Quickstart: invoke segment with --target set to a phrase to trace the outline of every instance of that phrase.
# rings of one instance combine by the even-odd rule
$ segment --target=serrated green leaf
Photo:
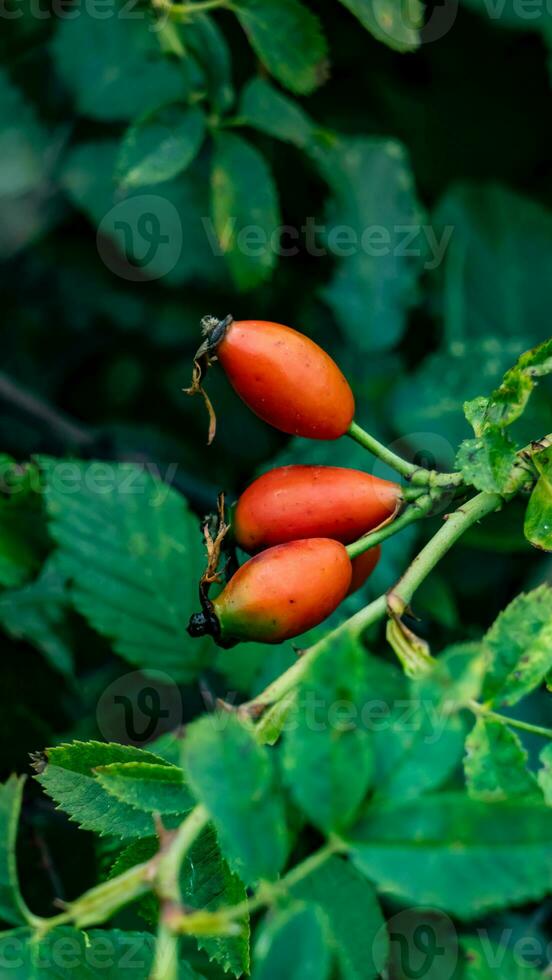
[[[289,980],[326,980],[330,971],[330,950],[328,942],[328,927],[324,914],[318,906],[297,904],[268,918],[259,932],[255,946],[254,968],[252,974],[252,980],[274,980],[285,977]]]
[[[19,817],[25,778],[12,775],[6,782],[0,785],[0,920],[13,925],[18,925],[27,921],[29,914],[20,892],[16,858],[16,847]]]
[[[39,576],[35,581],[15,590],[8,590],[0,594],[0,624],[5,631],[15,639],[29,642],[44,655],[52,667],[66,677],[73,676],[73,655],[66,620],[69,603],[69,596],[65,579],[60,573],[56,556],[45,563]]]
[[[96,768],[117,763],[140,762],[163,765],[163,760],[144,750],[118,744],[91,741],[62,744],[46,750],[43,766],[36,777],[46,792],[69,817],[84,829],[94,831],[102,835],[112,835],[123,839],[149,836],[154,833],[154,823],[151,815],[115,798],[104,788],[95,774]]]
[[[462,472],[466,481],[481,491],[507,493],[509,488],[509,480],[519,447],[504,430],[518,420],[524,412],[536,383],[535,379],[552,370],[552,341],[548,341],[520,356],[515,366],[507,371],[500,386],[486,399],[479,397],[464,406],[466,417],[474,427],[476,440],[464,440],[458,451],[456,465]]]
[[[318,18],[298,0],[236,0],[233,8],[255,52],[271,74],[286,87],[295,93],[308,94],[325,80],[327,46]]]
[[[384,43],[391,48],[402,52],[415,50],[421,43],[420,33],[424,20],[424,7],[418,0],[409,0],[405,5],[398,0],[340,0],[358,19],[363,26],[378,40]]]
[[[258,744],[251,726],[240,721],[231,712],[203,717],[188,727],[183,748],[183,766],[190,785],[198,800],[206,806],[216,827],[223,853],[233,869],[248,884],[263,878],[275,878],[282,866],[287,855],[288,842],[283,803],[276,786],[273,762],[270,750]]]
[[[499,705],[513,705],[541,683],[552,667],[552,589],[545,584],[529,593],[519,595],[500,615],[485,636],[483,641],[488,661],[487,674],[483,690],[483,699]]]
[[[540,760],[542,767],[538,773],[538,782],[545,798],[547,805],[552,806],[552,744],[545,746],[540,755]]]
[[[124,135],[121,145],[117,165],[117,174],[122,187],[140,187],[146,185],[155,185],[171,179],[186,169],[199,151],[205,132],[205,117],[200,108],[173,105],[163,107],[154,113],[142,117],[131,125]]]
[[[317,827],[327,833],[347,826],[363,799],[371,782],[374,764],[372,739],[361,713],[370,697],[364,650],[359,642],[346,636],[331,646],[326,653],[317,658],[307,672],[300,686],[293,722],[285,736],[282,761],[283,777],[294,800]]]
[[[183,498],[167,486],[153,479],[143,468],[130,464],[101,464],[73,462],[59,466],[55,460],[43,458],[41,462],[46,478],[46,501],[52,535],[59,547],[60,567],[72,581],[72,599],[75,606],[97,631],[112,640],[115,651],[131,663],[147,668],[165,670],[176,680],[189,682],[204,661],[208,647],[206,643],[189,640],[186,631],[187,623],[197,604],[197,585],[204,563],[201,541],[195,518],[191,515]]]
[[[527,768],[527,754],[516,734],[504,723],[480,716],[466,740],[466,757],[464,761],[467,788],[469,795],[476,799],[492,801],[516,798],[543,800],[535,777]]]
[[[459,448],[456,459],[456,468],[461,471],[466,482],[482,492],[506,492],[512,468],[516,460],[516,453],[519,447],[513,443],[508,434],[501,429],[493,427],[484,432],[482,436],[475,439],[464,440]]]
[[[232,873],[223,857],[214,830],[208,826],[195,843],[182,866],[180,876],[180,889],[183,902],[194,909],[204,909],[214,911],[224,906],[232,906],[245,902],[246,892],[244,885],[236,875]],[[249,972],[249,919],[247,915],[241,920],[242,925],[240,933],[236,936],[222,937],[197,937],[198,948],[205,950],[211,960],[215,960],[223,969],[238,977]]]
[[[126,972],[134,980],[148,980],[153,962],[155,942],[155,937],[146,932],[114,930],[99,930],[81,931],[68,926],[55,927],[41,936],[32,930],[20,928],[0,934],[0,959],[11,980],[76,980],[119,980]]]
[[[369,808],[349,837],[348,844],[352,861],[383,893],[403,902],[436,907],[463,920],[514,904],[541,899],[552,887],[552,867],[550,861],[552,838],[552,823],[549,809],[530,802],[509,801],[490,803],[472,799],[459,793],[444,793],[420,797],[403,805],[391,804]]]
[[[543,974],[530,966],[526,959],[516,951],[494,942],[482,931],[478,936],[472,935],[459,937],[459,947],[461,970],[461,980],[496,980],[497,976],[502,980],[543,980]]]
[[[189,908],[213,911],[223,906],[233,906],[245,901],[246,891],[238,877],[231,872],[222,855],[213,828],[207,827],[192,846],[181,867],[179,881],[181,899]],[[205,950],[210,959],[220,964],[225,972],[229,971],[238,977],[249,971],[249,921],[246,915],[241,921],[242,929],[237,936],[196,937],[198,948]],[[155,836],[134,841],[123,850],[112,867],[109,875],[110,879],[151,858],[158,851],[159,841]],[[138,900],[136,911],[154,927],[158,919],[159,901],[152,893]]]
[[[95,767],[94,772],[98,780],[104,789],[118,800],[148,813],[171,814],[184,814],[193,808],[193,799],[185,783],[182,771],[175,766],[142,762],[124,762]]]
[[[300,148],[308,147],[316,132],[316,126],[298,104],[280,92],[264,78],[256,77],[247,84],[241,94],[239,116],[245,124],[276,138],[292,144]]]
[[[396,344],[405,329],[407,312],[416,299],[417,281],[425,261],[426,241],[422,233],[424,217],[416,194],[408,157],[402,144],[392,141],[358,137],[337,139],[332,146],[320,147],[316,154],[317,166],[334,192],[326,214],[326,239],[339,259],[336,272],[322,294],[349,341],[362,351],[387,350]],[[337,226],[344,226],[352,237],[342,258],[330,236]],[[405,234],[409,232],[409,254],[404,254]]]
[[[552,551],[552,449],[548,448],[533,457],[533,462],[540,474],[532,493],[526,511],[524,525],[524,532],[527,539],[533,546],[546,551]]]
[[[124,9],[113,10],[110,17],[96,17],[93,8],[83,7],[76,18],[62,18],[59,22],[52,47],[55,64],[61,78],[74,99],[77,111],[82,115],[101,120],[128,120],[167,103],[185,99],[192,89],[192,84],[185,71],[177,62],[164,56],[157,37],[145,13],[139,17],[124,17]]]
[[[388,954],[389,943],[384,919],[373,886],[350,863],[335,856],[290,887],[291,898],[320,906],[326,917],[332,944],[337,954],[340,976],[345,980],[371,980],[383,973]]]
[[[159,839],[155,836],[136,838],[121,850],[111,867],[107,876],[108,880],[115,878],[139,864],[149,861],[159,851]],[[149,925],[153,926],[157,924],[159,912],[159,898],[151,891],[139,898],[135,904],[136,911]]]
[[[216,138],[211,177],[212,207],[214,226],[220,247],[224,253],[236,286],[244,291],[254,288],[269,276],[276,263],[276,251],[271,245],[271,237],[281,223],[277,191],[270,171],[264,159],[256,149],[242,138],[230,133],[219,133]]]

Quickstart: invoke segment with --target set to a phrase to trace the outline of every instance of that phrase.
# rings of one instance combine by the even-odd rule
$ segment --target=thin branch
[[[91,430],[77,423],[64,414],[50,406],[43,400],[32,394],[5,374],[0,371],[0,398],[8,402],[26,414],[39,420],[59,438],[61,442],[73,448],[83,448],[93,446],[98,436]]]
[[[354,558],[384,541],[400,531],[405,527],[429,515],[435,503],[425,494],[423,498],[419,498],[417,502],[409,506],[396,518],[391,522],[374,531],[369,533],[346,547],[350,558]]]
[[[505,724],[510,727],[552,740],[552,730],[545,727],[536,725],[495,712],[475,701],[471,701],[466,705],[476,716],[487,718]]]

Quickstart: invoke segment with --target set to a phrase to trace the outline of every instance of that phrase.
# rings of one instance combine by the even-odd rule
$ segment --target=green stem
[[[209,813],[203,805],[197,805],[180,825],[170,845],[159,861],[155,878],[157,889],[163,898],[178,902],[180,897],[178,883],[180,869],[185,856],[209,820]]]
[[[161,918],[158,928],[155,947],[155,956],[150,975],[151,980],[179,980],[179,938],[165,922]]]
[[[430,497],[425,494],[413,504],[407,507],[397,518],[380,528],[366,535],[349,545],[346,550],[350,558],[354,558],[399,532],[405,527],[418,520],[428,515],[434,504]]]
[[[475,523],[500,507],[502,500],[500,494],[480,493],[465,503],[454,512],[448,516],[445,523],[412,562],[405,573],[388,595],[388,602],[391,613],[399,616],[403,614],[418,587],[457,540]]]
[[[548,739],[552,739],[552,730],[548,728],[519,720],[507,716],[493,711],[475,701],[471,701],[466,705],[473,713],[479,716],[503,723],[510,727]]]
[[[385,463],[414,485],[431,487],[452,488],[460,486],[463,482],[462,473],[441,473],[410,463],[389,449],[353,421],[350,426],[347,433],[351,438],[368,450],[380,460]]]
[[[357,423],[353,421],[350,426],[347,433],[351,438],[368,450],[379,459],[388,465],[407,479],[410,480],[413,476],[421,468],[408,462],[390,450],[377,440],[370,434],[361,428]]]
[[[67,906],[67,911],[61,915],[46,921],[48,929],[63,922],[72,922],[81,929],[96,924],[101,924],[111,917],[118,909],[150,891],[152,886],[152,862],[147,862],[131,868],[119,876],[104,882],[86,892]]]
[[[263,708],[267,707],[279,701],[294,689],[315,660],[340,637],[351,632],[356,632],[356,627],[363,630],[385,616],[387,607],[385,594],[383,595],[338,626],[321,640],[303,653],[297,661],[251,701],[241,705],[240,710],[249,713],[254,717],[262,712]]]

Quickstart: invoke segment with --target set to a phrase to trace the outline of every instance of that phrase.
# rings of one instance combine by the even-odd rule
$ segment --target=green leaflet
[[[214,225],[220,248],[225,255],[236,286],[243,291],[252,289],[267,278],[276,263],[276,251],[271,245],[271,237],[281,224],[277,191],[270,171],[263,157],[252,145],[236,135],[224,132],[217,134],[211,176],[212,210]]]
[[[462,719],[457,715],[446,715],[437,703],[427,699],[419,700],[413,696],[411,700],[395,710],[385,724],[378,728],[374,734],[376,769],[374,781],[376,799],[387,799],[406,800],[440,787],[453,775],[461,760],[465,736],[465,727]]]
[[[533,546],[546,551],[552,551],[552,449],[549,448],[533,456],[533,462],[540,475],[530,497],[525,516],[524,529],[525,537]]]
[[[182,899],[186,905],[199,909],[203,908],[213,911],[220,907],[236,905],[244,901],[246,897],[245,887],[237,876],[231,871],[223,857],[214,830],[209,826],[195,842],[181,868],[180,885]],[[241,929],[237,935],[225,937],[197,937],[198,948],[205,950],[209,958],[219,963],[225,971],[229,971],[238,977],[249,971],[249,939],[250,933],[248,916],[243,916]]]
[[[316,659],[301,683],[295,709],[292,714],[293,721],[285,735],[282,764],[284,779],[293,798],[310,820],[325,833],[347,826],[365,796],[373,776],[373,750],[371,736],[362,713],[371,698],[364,651],[359,642],[345,637]]]
[[[205,716],[189,726],[183,746],[183,765],[186,776],[196,797],[208,809],[217,831],[222,850],[231,867],[248,885],[262,878],[275,878],[287,856],[288,843],[283,802],[276,787],[273,757],[268,749],[258,744],[251,726],[240,721],[231,712]]]
[[[118,929],[82,931],[68,927],[56,927],[39,940],[33,931],[21,928],[0,934],[0,960],[7,969],[6,974],[12,980],[72,980],[118,980],[127,973],[134,980],[148,980],[153,960],[155,938],[147,932],[122,931]],[[193,973],[183,974],[181,980],[191,978]]]
[[[245,32],[253,49],[270,73],[287,88],[296,93],[308,94],[325,80],[327,46],[318,18],[298,0],[236,0],[233,9]]]
[[[181,769],[171,765],[137,761],[135,762],[118,762],[95,767],[94,772],[101,786],[120,801],[148,813],[171,814],[184,814],[193,807],[193,800],[185,783]]]
[[[123,137],[117,164],[117,175],[121,185],[127,188],[158,184],[171,179],[184,170],[198,153],[205,134],[205,116],[199,108],[174,105],[164,107],[154,113],[142,117],[131,125]]]
[[[467,788],[469,795],[477,799],[492,801],[518,797],[524,799],[542,799],[535,776],[527,769],[527,754],[516,734],[503,723],[480,717],[466,740],[466,757],[464,761]]]
[[[394,803],[369,808],[349,835],[348,844],[351,860],[383,893],[401,901],[437,907],[461,919],[469,919],[506,906],[541,899],[552,887],[552,868],[550,861],[552,838],[552,824],[548,808],[528,801],[480,802],[458,792],[421,797],[403,804]]]
[[[330,970],[330,949],[328,941],[328,928],[324,914],[319,907],[299,904],[295,904],[286,910],[268,918],[258,936],[255,947],[255,964],[252,975],[253,980],[274,980],[285,977],[291,980],[327,980]]]
[[[547,745],[542,751],[540,755],[540,759],[542,766],[538,773],[538,781],[545,798],[547,804],[552,807],[552,745]]]
[[[483,689],[483,699],[497,705],[514,705],[524,696],[540,684],[552,667],[552,589],[547,585],[543,585],[529,593],[519,595],[499,616],[484,638],[483,643],[488,661],[487,672]]]
[[[400,51],[408,51],[415,50],[420,44],[420,30],[423,26],[424,14],[424,6],[417,0],[410,0],[404,5],[397,0],[340,0],[358,19],[363,26],[378,40],[384,43],[391,48]]]
[[[151,836],[155,830],[151,814],[120,800],[106,790],[95,773],[96,768],[117,764],[135,762],[162,765],[163,760],[146,751],[113,743],[103,743],[91,741],[59,745],[46,750],[44,762],[39,761],[37,779],[44,789],[68,815],[84,829],[94,831],[102,835],[113,835],[124,839]]]
[[[344,980],[371,980],[382,973],[387,959],[389,943],[384,921],[373,886],[350,863],[334,855],[299,882],[290,887],[290,898],[318,905],[324,912],[331,937],[331,943],[336,951],[340,974]]]
[[[175,681],[191,680],[205,659],[208,644],[187,639],[186,627],[197,602],[196,585],[205,561],[195,519],[188,510],[185,500],[173,490],[152,478],[145,469],[131,464],[58,463],[45,457],[40,461],[46,476],[46,500],[51,532],[59,548],[60,568],[72,581],[72,602],[97,631],[110,639],[116,653],[137,666],[166,670]]]

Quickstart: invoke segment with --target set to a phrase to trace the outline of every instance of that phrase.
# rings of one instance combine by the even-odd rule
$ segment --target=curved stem
[[[239,710],[243,711],[253,716],[260,714],[262,710],[280,700],[293,690],[316,658],[342,635],[363,630],[385,616],[387,607],[385,594],[383,595],[338,626],[320,641],[305,651],[297,661],[251,701],[241,705]]]
[[[478,716],[487,718],[505,724],[510,727],[549,739],[552,739],[552,730],[545,727],[536,725],[495,712],[475,701],[471,701],[466,705],[472,712]]]
[[[175,901],[179,900],[178,878],[183,859],[201,832],[209,821],[209,813],[203,805],[197,805],[188,815],[180,825],[166,851],[162,854],[157,867],[155,878],[157,889],[163,898]]]
[[[348,430],[347,434],[379,459],[385,463],[410,482],[418,486],[450,488],[460,486],[463,482],[462,473],[442,473],[421,467],[407,461],[389,449],[353,421]]]
[[[373,531],[347,546],[346,550],[350,558],[354,558],[399,532],[405,527],[418,520],[428,515],[433,503],[430,498],[425,496],[416,502],[406,508],[396,519]]]
[[[414,474],[420,470],[420,467],[410,463],[399,456],[390,450],[363,429],[353,420],[350,426],[347,433],[351,438],[368,450],[380,460],[388,465],[401,475],[410,480]]]
[[[388,595],[388,602],[391,613],[399,616],[403,614],[418,587],[455,542],[459,539],[466,530],[482,518],[498,509],[502,503],[502,498],[499,494],[487,493],[480,493],[466,502],[454,512],[446,517],[446,522],[416,557],[407,570]]]

